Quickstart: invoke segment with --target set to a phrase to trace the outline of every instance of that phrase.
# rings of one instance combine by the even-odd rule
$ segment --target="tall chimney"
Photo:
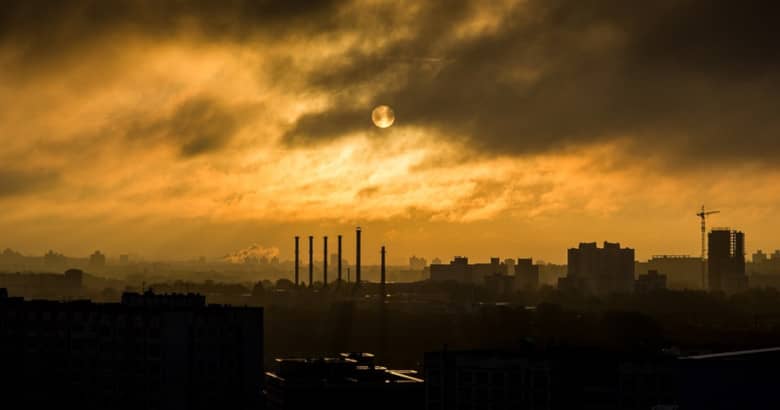
[[[338,268],[337,270],[338,282],[339,284],[342,280],[342,235],[338,235],[338,260],[337,264]]]
[[[356,256],[355,269],[356,267],[355,276],[355,281],[356,285],[360,285],[361,279],[361,228],[357,226],[356,233]]]
[[[313,287],[313,236],[309,236],[308,238],[309,242],[309,287]]]
[[[382,295],[383,299],[386,292],[385,285],[386,287],[386,251],[385,246],[381,246],[381,287]]]
[[[297,287],[299,284],[299,236],[295,236],[295,261],[294,274],[295,286]]]
[[[323,287],[327,287],[328,283],[328,266],[327,262],[328,256],[328,237],[324,235],[323,240]]]

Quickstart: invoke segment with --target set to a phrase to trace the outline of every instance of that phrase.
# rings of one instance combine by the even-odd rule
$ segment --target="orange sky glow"
[[[447,45],[499,35],[507,8],[523,7],[524,2],[503,2],[468,14],[439,47],[442,54],[401,56],[394,46],[418,35],[425,9],[418,5],[401,13],[394,2],[351,2],[332,13],[354,23],[353,28],[312,35],[262,33],[212,39],[194,20],[182,19],[170,35],[152,39],[132,27],[111,32],[59,56],[35,58],[11,41],[0,43],[0,164],[0,231],[5,233],[0,245],[35,255],[50,249],[81,256],[99,248],[110,256],[134,252],[152,258],[218,257],[253,244],[280,248],[283,260],[292,256],[292,235],[350,235],[357,224],[365,230],[366,250],[386,243],[391,263],[404,263],[411,254],[446,259],[461,253],[477,260],[491,257],[530,257],[564,264],[566,248],[588,241],[616,241],[636,249],[639,260],[655,254],[699,254],[698,208],[702,205],[722,211],[710,223],[745,230],[748,251],[780,249],[780,240],[771,234],[780,230],[780,194],[777,164],[747,155],[727,162],[714,158],[690,167],[677,166],[681,154],[659,149],[654,140],[685,141],[689,134],[624,127],[587,139],[564,138],[547,148],[509,149],[482,136],[478,124],[462,134],[435,123],[447,105],[404,104],[404,99],[385,101],[381,97],[416,74],[443,78],[460,57],[447,55]],[[576,50],[596,60],[627,43],[620,28],[604,24],[577,36]],[[506,65],[492,81],[510,87],[532,87],[544,82],[552,60]],[[379,54],[363,79],[345,87],[312,85],[311,76],[349,70],[354,55]],[[290,134],[309,115],[322,115],[315,131],[333,126],[338,137],[310,140]],[[380,130],[371,124],[371,110],[378,104],[392,105],[397,119],[392,127]],[[363,113],[365,121],[341,130],[337,111],[343,108]],[[380,36],[375,7],[390,11],[394,29]],[[545,140],[545,131],[524,127],[512,134],[517,141]],[[519,103],[508,103],[506,116],[544,115]],[[446,114],[469,125],[467,108]],[[583,98],[598,96],[590,87],[582,87]],[[380,256],[367,253],[366,263],[375,263]],[[575,122],[583,120],[564,116],[553,121]],[[561,96],[560,110],[567,111],[566,95]],[[737,95],[746,96],[753,92],[745,88]]]

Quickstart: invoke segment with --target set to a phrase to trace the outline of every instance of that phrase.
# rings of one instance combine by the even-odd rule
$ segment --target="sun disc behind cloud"
[[[387,128],[393,125],[395,118],[394,112],[392,108],[386,105],[381,105],[374,108],[371,115],[372,121],[374,125],[380,128]]]

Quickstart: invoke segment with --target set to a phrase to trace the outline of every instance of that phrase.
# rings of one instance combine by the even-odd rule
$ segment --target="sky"
[[[355,226],[364,228],[364,262],[376,264],[383,243],[391,263],[403,263],[413,254],[426,257],[527,257],[565,264],[566,249],[583,242],[611,240],[636,249],[638,260],[657,254],[699,254],[699,207],[721,210],[709,223],[745,231],[747,251],[780,249],[780,135],[780,53],[773,1],[661,0],[651,2],[547,0],[348,1],[8,0],[0,10],[0,247],[37,255],[51,249],[72,255],[132,253],[159,259],[218,257],[249,248],[278,248],[282,259],[292,258],[293,235],[345,235],[345,248],[352,250]],[[373,107],[391,105],[396,115],[394,126],[380,130],[370,122]]]

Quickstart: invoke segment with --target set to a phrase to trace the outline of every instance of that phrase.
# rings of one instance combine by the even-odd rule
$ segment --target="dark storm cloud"
[[[372,126],[370,115],[363,109],[348,106],[337,110],[332,110],[317,116],[306,115],[297,121],[296,127],[283,135],[283,140],[289,143],[296,144],[306,144],[312,141],[308,138],[311,134],[307,132],[299,132],[302,130],[307,130],[316,129],[316,135],[331,138],[346,135],[343,133],[359,129],[370,129]]]
[[[66,63],[84,64],[83,50],[100,50],[94,57],[106,71],[124,69],[109,64],[121,52],[128,38],[156,41],[187,39],[198,42],[233,42],[260,48],[267,43],[285,39],[292,48],[321,34],[356,33],[365,40],[341,55],[330,55],[315,68],[296,66],[296,59],[263,62],[265,68],[280,66],[279,87],[300,82],[331,95],[335,102],[325,111],[302,116],[283,134],[283,141],[295,145],[324,141],[372,128],[369,119],[370,107],[355,105],[366,100],[394,106],[398,125],[420,126],[489,153],[530,154],[630,137],[631,149],[644,155],[667,158],[667,162],[685,164],[693,158],[773,160],[780,152],[780,119],[776,114],[780,91],[780,49],[773,19],[779,7],[775,1],[677,0],[630,2],[619,0],[527,0],[493,17],[498,27],[466,36],[458,34],[477,16],[500,3],[465,0],[371,4],[318,0],[261,1],[239,0],[115,0],[10,0],[0,6],[0,52],[0,68],[8,81],[16,74],[31,80],[61,70]],[[184,157],[225,148],[242,123],[241,118],[213,102],[179,106],[180,113],[157,125],[178,143]],[[375,37],[380,48],[365,47]]]
[[[718,158],[774,160],[780,152],[780,118],[776,114],[780,92],[780,49],[774,21],[779,7],[775,1],[715,1],[693,0],[640,2],[531,0],[502,15],[498,30],[459,39],[453,33],[470,18],[477,2],[465,13],[442,13],[442,8],[431,5],[413,28],[418,33],[369,53],[352,52],[348,63],[319,71],[308,79],[313,86],[336,92],[337,100],[330,110],[302,116],[287,134],[288,141],[313,141],[332,138],[367,127],[363,117],[355,114],[357,110],[369,111],[370,107],[355,107],[349,90],[373,89],[372,100],[394,106],[398,124],[418,125],[439,131],[444,136],[466,138],[473,146],[487,151],[509,153],[534,153],[631,136],[632,148],[648,156],[668,156],[671,162]],[[442,60],[439,64],[406,60],[388,61],[388,56],[412,56]],[[369,87],[387,77],[403,79],[385,82],[385,87]]]
[[[125,29],[137,30],[151,35],[169,34],[188,22],[210,34],[229,34],[234,35],[250,33],[270,25],[299,29],[303,26],[319,26],[324,24],[324,18],[339,2],[332,0],[290,0],[286,1],[264,0],[126,0],[104,1],[100,0],[7,0],[0,10],[0,39],[38,39],[48,37],[55,33],[64,34],[72,37],[87,36]]]
[[[199,96],[185,101],[176,107],[170,115],[161,119],[148,119],[144,121],[136,121],[128,126],[127,136],[132,140],[144,142],[155,141],[173,145],[178,148],[181,157],[191,157],[218,151],[226,147],[233,139],[239,130],[242,123],[241,113],[246,111],[243,107],[228,107],[216,99],[206,96]]]
[[[43,170],[26,170],[2,169],[0,172],[0,199],[18,196],[44,190],[54,186],[59,179],[59,175],[55,172]]]
[[[0,8],[0,47],[12,47],[16,55],[33,68],[38,64],[49,64],[58,59],[73,57],[77,51],[98,44],[121,49],[124,34],[165,40],[178,37],[184,32],[212,41],[226,40],[241,41],[258,34],[268,35],[276,38],[291,34],[299,35],[312,30],[325,30],[333,23],[329,17],[340,2],[333,0],[162,0],[11,0],[3,2]]]
[[[227,145],[237,129],[237,123],[234,117],[226,110],[221,107],[212,100],[204,99],[197,99],[185,103],[181,105],[167,123],[167,135],[181,140],[181,155],[186,156],[192,156],[220,149]]]

